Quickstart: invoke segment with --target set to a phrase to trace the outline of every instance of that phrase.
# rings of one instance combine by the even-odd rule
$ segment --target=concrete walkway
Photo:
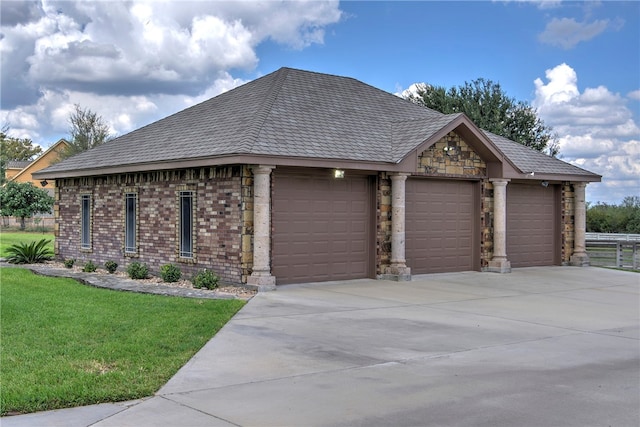
[[[258,294],[189,362],[152,398],[134,402],[102,405],[2,418],[2,426],[288,426],[634,426],[640,425],[640,274],[594,268],[555,267],[517,269],[506,275],[470,272],[422,276],[404,283],[367,280],[281,287],[275,292]]]

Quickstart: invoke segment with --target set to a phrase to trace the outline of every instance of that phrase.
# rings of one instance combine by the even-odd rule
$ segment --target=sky
[[[627,196],[640,196],[640,2],[518,1],[413,1],[409,2],[319,1],[23,1],[1,0],[0,5],[0,44],[1,62],[0,123],[9,126],[11,136],[28,138],[45,149],[69,134],[69,117],[76,103],[97,113],[108,123],[114,136],[122,135],[285,66],[350,77],[397,95],[419,82],[452,88],[481,77],[500,84],[507,95],[536,107],[539,117],[557,133],[561,159],[603,176],[602,181],[587,186],[587,201],[618,204]]]

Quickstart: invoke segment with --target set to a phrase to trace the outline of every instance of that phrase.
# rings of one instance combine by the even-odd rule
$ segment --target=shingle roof
[[[482,131],[497,147],[522,173],[558,174],[594,176],[598,175],[563,161],[527,147],[503,137],[484,130]]]
[[[100,146],[47,168],[46,173],[64,172],[167,162],[237,155],[279,156],[285,158],[330,159],[397,164],[431,136],[459,117],[459,114],[446,115],[420,106],[351,78],[285,68],[277,71],[122,136]],[[554,161],[548,164],[538,156],[522,151],[532,151],[514,142],[500,139],[495,143],[508,157],[515,156],[514,164],[519,165],[531,161],[557,171],[566,169],[564,162]]]
[[[66,160],[47,169],[47,172],[115,166],[240,154],[351,160],[360,160],[370,162],[399,162],[406,154],[406,148],[419,145],[426,137],[414,131],[406,138],[393,138],[393,127],[406,131],[410,122],[418,124],[418,129],[433,129],[432,119],[439,126],[453,118],[419,106],[351,78],[323,74],[286,68],[282,69],[115,139],[99,147]]]
[[[32,162],[30,161],[8,161],[7,164],[7,168],[14,169],[23,169],[28,166]]]

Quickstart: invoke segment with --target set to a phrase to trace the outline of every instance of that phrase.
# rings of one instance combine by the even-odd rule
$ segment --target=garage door
[[[559,217],[557,195],[558,189],[552,185],[547,186],[518,184],[509,183],[507,187],[507,256],[513,267],[541,266],[559,264],[559,242],[558,237]]]
[[[305,175],[275,171],[274,176],[274,189],[272,217],[273,227],[273,260],[272,269],[278,284],[352,279],[369,277],[371,273],[371,251],[370,246],[372,230],[370,218],[374,211],[372,207],[372,188],[368,176],[348,176],[342,179],[333,178],[330,172],[314,175]]]
[[[479,209],[476,194],[476,183],[464,181],[443,181],[427,179],[408,179],[406,187],[406,251],[407,265],[411,268],[412,274],[418,274],[475,270],[479,268],[479,250],[476,238],[478,227],[477,223],[479,217],[476,213]]]

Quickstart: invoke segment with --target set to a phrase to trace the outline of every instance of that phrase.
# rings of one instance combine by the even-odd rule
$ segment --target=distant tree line
[[[586,226],[587,232],[613,233],[634,234],[640,234],[640,196],[628,196],[618,205],[612,205],[598,202],[594,205],[589,204],[587,208],[586,217]]]

